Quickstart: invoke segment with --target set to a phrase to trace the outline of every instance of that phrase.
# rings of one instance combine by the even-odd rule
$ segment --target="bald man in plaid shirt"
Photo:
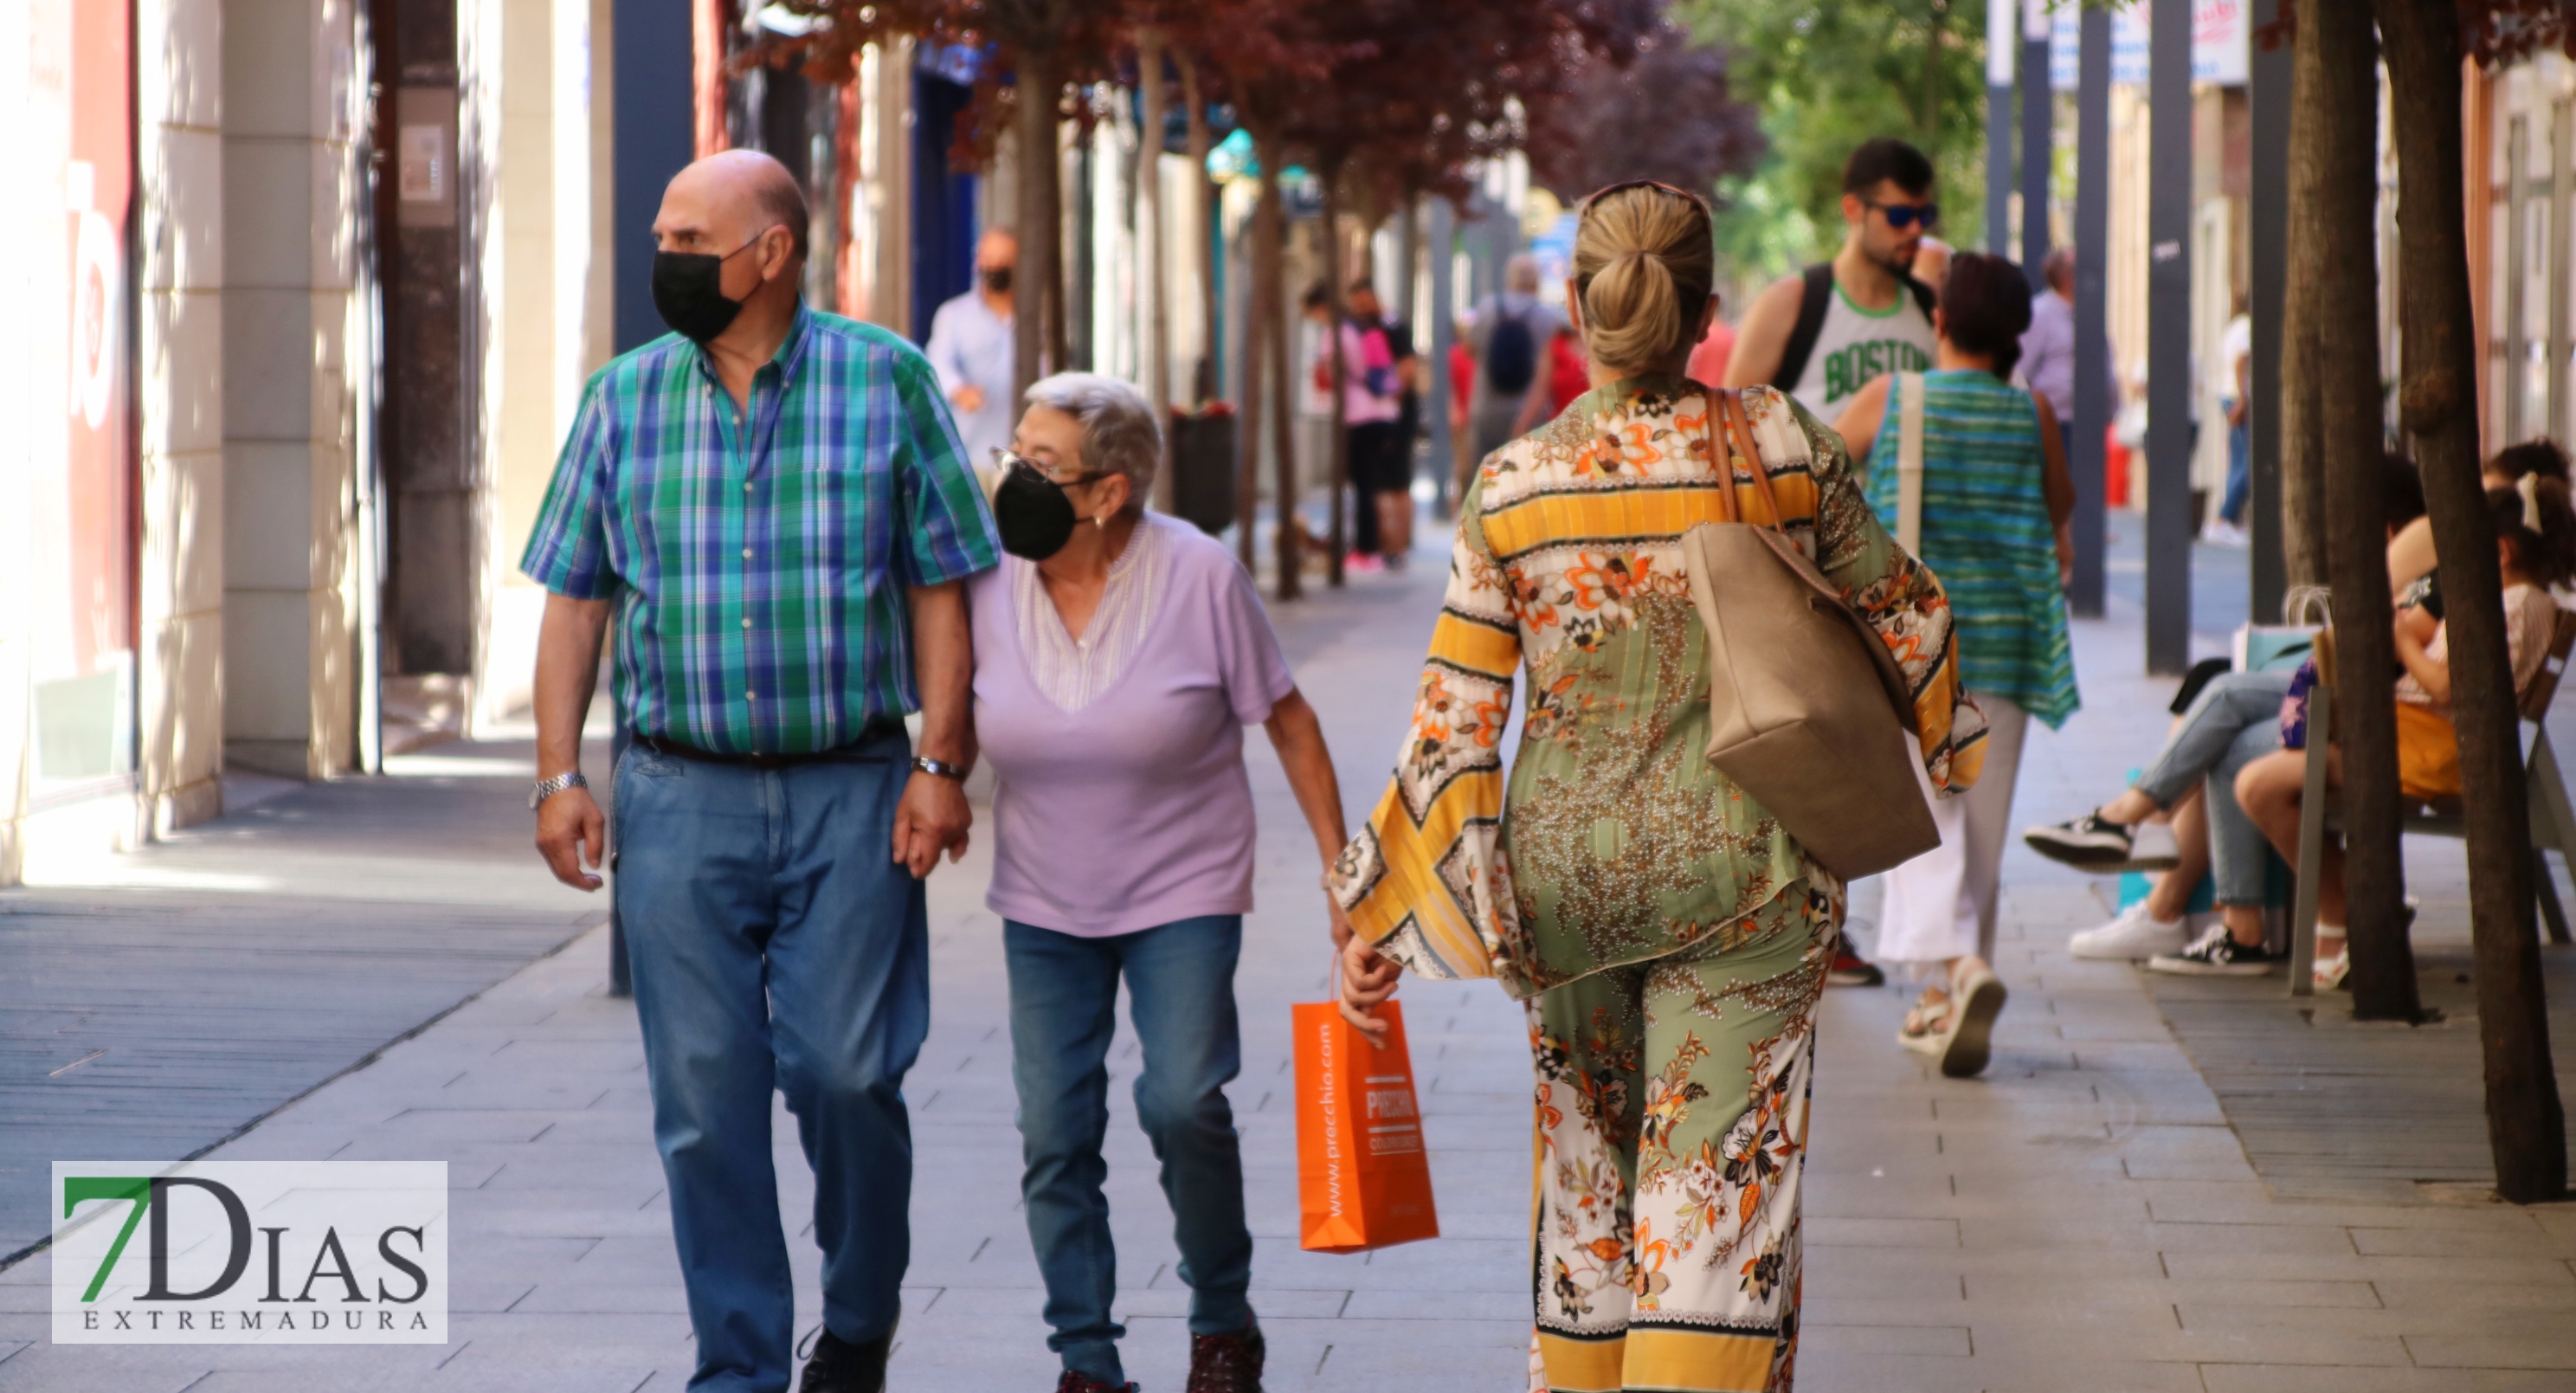
[[[929,363],[898,336],[799,303],[808,213],[788,172],[765,155],[734,151],[692,164],[671,182],[655,224],[654,301],[676,332],[618,358],[593,377],[521,565],[548,590],[536,677],[538,848],[565,883],[596,889],[605,824],[579,773],[579,741],[604,636],[613,630],[617,700],[635,741],[616,769],[617,906],[628,944],[670,1209],[700,1355],[692,1391],[784,1393],[793,1363],[793,1285],[771,1161],[771,1088],[783,1090],[817,1181],[813,1228],[823,1251],[824,1328],[803,1376],[803,1393],[881,1390],[908,1256],[910,1133],[900,1086],[927,1030],[926,875],[966,846],[971,658],[962,581],[997,561],[994,529]],[[923,716],[918,753],[903,722],[914,708]]]

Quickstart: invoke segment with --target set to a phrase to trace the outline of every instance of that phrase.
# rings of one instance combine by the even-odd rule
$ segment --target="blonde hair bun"
[[[1707,204],[1687,194],[1657,185],[1620,187],[1587,200],[1575,235],[1572,267],[1580,296],[1586,353],[1594,363],[1610,371],[1632,373],[1648,370],[1689,346],[1682,342],[1709,294],[1714,276],[1713,234]]]

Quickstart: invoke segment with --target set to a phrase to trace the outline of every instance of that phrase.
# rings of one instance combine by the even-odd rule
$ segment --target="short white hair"
[[[1130,483],[1129,511],[1140,510],[1156,478],[1163,451],[1161,430],[1152,406],[1139,388],[1123,379],[1091,372],[1064,372],[1044,378],[1027,389],[1026,401],[1073,417],[1082,425],[1081,467],[1089,473],[1124,475]]]

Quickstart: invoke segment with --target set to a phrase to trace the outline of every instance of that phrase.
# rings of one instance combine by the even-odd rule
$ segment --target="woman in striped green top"
[[[2005,992],[1991,968],[1999,876],[2021,746],[2029,717],[2056,728],[2078,707],[2063,592],[2071,566],[2072,487],[2061,429],[2046,399],[2008,384],[2030,316],[2030,292],[2020,269],[2000,257],[1964,254],[1955,259],[1935,313],[1936,371],[1879,377],[1856,396],[1837,426],[1869,467],[1868,500],[1883,522],[1943,579],[1957,624],[1962,681],[1990,723],[1986,771],[1968,795],[1932,802],[1943,845],[1887,874],[1877,956],[1923,969],[1941,966],[1899,1033],[1900,1043],[1937,1058],[1943,1073],[1961,1078],[1982,1071]]]

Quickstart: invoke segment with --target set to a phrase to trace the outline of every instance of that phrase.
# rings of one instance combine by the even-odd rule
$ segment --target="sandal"
[[[1966,1078],[1980,1074],[1990,1059],[1992,1027],[2008,996],[2005,987],[1989,968],[1981,966],[1952,983],[1951,998],[1961,1003],[1953,1013],[1955,1023],[1940,1057],[1940,1070],[1945,1077]]]
[[[1939,1056],[1946,1048],[1950,1034],[1953,1003],[1946,995],[1936,998],[1933,994],[1942,989],[1929,986],[1906,1015],[1897,1036],[1899,1045],[1912,1051]]]
[[[2312,982],[2317,991],[2330,991],[2343,989],[2350,969],[2349,947],[2347,938],[2332,957],[2318,955],[2312,967]]]

